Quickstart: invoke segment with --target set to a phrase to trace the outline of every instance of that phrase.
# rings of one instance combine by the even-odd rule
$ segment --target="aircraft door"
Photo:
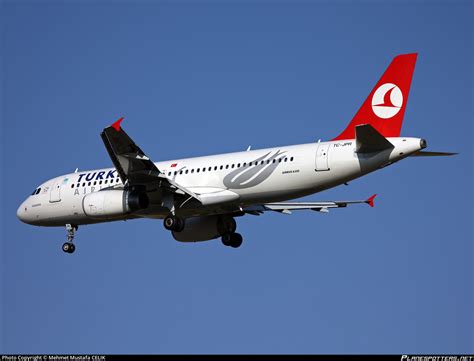
[[[316,155],[315,170],[318,171],[326,171],[330,170],[329,166],[328,155],[329,148],[331,144],[329,143],[325,143],[321,144],[318,144]]]
[[[51,203],[55,202],[59,202],[61,201],[61,197],[60,193],[61,189],[61,179],[60,181],[59,179],[54,182],[52,187],[50,191],[50,201]]]

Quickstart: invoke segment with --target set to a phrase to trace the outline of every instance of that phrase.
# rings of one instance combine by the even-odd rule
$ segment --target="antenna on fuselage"
[[[78,171],[78,168],[76,168],[74,172],[75,173],[79,172]]]
[[[250,151],[251,149],[251,145],[249,145],[246,151]]]

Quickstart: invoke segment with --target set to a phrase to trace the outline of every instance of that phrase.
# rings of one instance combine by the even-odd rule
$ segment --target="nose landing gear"
[[[67,236],[67,240],[68,241],[63,244],[62,249],[65,253],[69,253],[72,254],[75,250],[75,245],[73,244],[74,234],[75,236],[75,231],[77,231],[78,227],[77,225],[66,224]]]

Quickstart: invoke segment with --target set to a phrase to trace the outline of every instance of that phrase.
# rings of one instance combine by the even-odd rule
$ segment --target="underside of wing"
[[[267,211],[274,211],[289,214],[294,210],[311,210],[325,213],[329,211],[330,208],[337,208],[346,207],[351,204],[365,203],[370,205],[372,208],[374,205],[374,199],[377,195],[375,194],[365,200],[345,201],[335,201],[313,202],[284,202],[268,203],[257,205],[250,206],[243,209],[245,213],[257,215],[261,214]]]

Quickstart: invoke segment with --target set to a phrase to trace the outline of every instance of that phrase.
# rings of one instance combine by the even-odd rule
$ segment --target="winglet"
[[[123,121],[124,117],[122,117],[119,119],[111,125],[117,132],[120,131],[121,128],[120,127],[121,122]]]
[[[374,207],[374,200],[377,195],[378,194],[375,194],[373,195],[366,200],[366,203],[369,204],[370,207]]]

